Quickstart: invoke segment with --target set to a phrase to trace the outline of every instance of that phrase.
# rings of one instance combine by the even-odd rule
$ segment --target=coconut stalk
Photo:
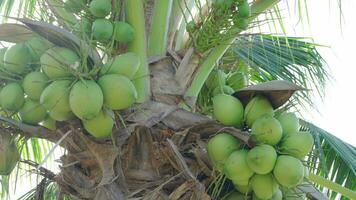
[[[149,99],[150,95],[150,81],[148,64],[147,59],[147,49],[145,29],[145,20],[143,4],[142,0],[130,0],[125,2],[125,8],[127,21],[135,30],[135,38],[132,42],[128,44],[129,51],[136,53],[140,58],[141,63],[137,72],[134,77],[133,81],[138,93],[137,103],[142,103]]]
[[[236,37],[232,37],[232,38],[224,42],[224,43],[213,49],[202,63],[197,72],[191,85],[187,91],[185,95],[186,98],[195,100],[198,96],[198,95],[206,80],[218,61],[219,61],[224,54],[234,41],[235,41]],[[258,0],[260,1],[256,1],[252,4],[251,9],[252,16],[249,20],[249,22],[253,21],[259,14],[267,10],[279,2],[279,0]],[[230,32],[232,31],[236,31],[234,30],[230,30]]]
[[[155,3],[153,19],[152,20],[151,33],[149,38],[148,51],[148,55],[151,56],[164,56],[166,53],[167,44],[167,40],[169,28],[169,24],[171,15],[173,0],[157,0]]]
[[[342,186],[338,184],[328,180],[320,176],[310,173],[309,178],[309,180],[319,185],[334,191],[341,194],[346,197],[350,199],[356,199],[356,192]]]

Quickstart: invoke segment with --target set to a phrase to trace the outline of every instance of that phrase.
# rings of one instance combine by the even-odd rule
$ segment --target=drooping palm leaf
[[[349,144],[339,139],[326,131],[315,125],[311,123],[306,121],[302,121],[302,129],[306,130],[312,133],[314,137],[315,141],[314,153],[312,157],[311,155],[308,160],[308,164],[312,167],[312,171],[316,174],[322,176],[327,179],[337,183],[351,190],[356,191],[356,148]],[[335,199],[337,193],[329,190],[325,188],[320,187],[320,189],[324,189],[328,194],[331,199]],[[342,197],[342,199],[347,199],[346,197]]]
[[[306,42],[304,38],[289,37],[259,34],[255,35],[247,36],[242,36],[237,39],[231,51],[235,52],[238,59],[241,59],[247,63],[256,73],[253,74],[251,78],[253,82],[262,82],[274,80],[285,80],[293,82],[308,89],[312,89],[316,90],[320,97],[323,97],[324,89],[326,81],[330,79],[326,64],[316,48],[318,45],[310,42]],[[297,94],[298,103],[304,104],[305,102],[313,106],[313,102],[309,91],[305,91]]]

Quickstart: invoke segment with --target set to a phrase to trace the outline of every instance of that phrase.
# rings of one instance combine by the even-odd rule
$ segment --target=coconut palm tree
[[[313,103],[310,92],[300,88],[313,88],[322,99],[325,83],[331,79],[327,65],[317,50],[317,45],[305,38],[290,37],[286,34],[282,35],[259,33],[255,28],[271,23],[283,23],[280,14],[279,0],[256,0],[249,2],[248,14],[238,14],[237,1],[230,0],[111,0],[111,13],[108,19],[112,21],[124,21],[132,26],[134,39],[128,43],[112,40],[97,42],[85,25],[85,19],[92,23],[93,17],[87,3],[95,1],[73,1],[83,3],[78,12],[74,9],[77,4],[64,3],[60,0],[2,0],[0,4],[4,22],[0,26],[0,39],[3,46],[13,43],[21,43],[39,35],[55,45],[68,48],[80,54],[85,67],[75,78],[83,79],[96,74],[109,58],[127,51],[137,54],[141,63],[132,80],[137,90],[136,104],[128,109],[115,113],[115,127],[110,139],[98,139],[88,135],[80,121],[76,119],[56,123],[54,130],[42,125],[31,125],[21,122],[17,114],[2,112],[0,118],[1,135],[6,135],[15,140],[22,158],[10,176],[1,176],[1,197],[9,198],[9,186],[13,187],[25,172],[38,173],[37,185],[19,199],[96,199],[105,200],[128,199],[219,199],[232,190],[231,183],[217,176],[206,153],[206,141],[221,130],[227,130],[247,145],[254,146],[249,134],[236,128],[225,126],[212,119],[212,94],[206,82],[218,69],[228,74],[241,73],[248,78],[250,86],[277,80],[292,82],[292,86],[285,88],[286,82],[277,82],[284,87],[282,94],[275,97],[284,100],[279,110],[296,110],[305,109]],[[305,162],[311,170],[308,181],[294,190],[296,196],[302,198],[305,193],[309,199],[325,199],[323,192],[330,198],[354,199],[355,195],[356,148],[311,123],[300,118],[302,129],[311,132],[314,138],[314,149]],[[53,153],[60,148],[60,172],[54,173],[43,166],[46,161],[52,162]],[[1,83],[23,80],[21,76],[11,76],[1,73]],[[266,93],[274,93],[274,86]],[[248,95],[254,92],[247,89]],[[297,0],[298,4],[303,5],[302,1]]]

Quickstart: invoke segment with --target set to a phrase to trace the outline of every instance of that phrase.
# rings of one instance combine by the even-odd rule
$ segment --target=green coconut
[[[286,135],[298,132],[300,127],[299,120],[297,117],[295,113],[290,113],[284,112],[277,117],[279,118],[277,118],[282,126],[283,130],[283,135]]]
[[[114,124],[114,119],[113,121],[114,115],[112,111],[101,111],[95,118],[88,120],[84,120],[83,123],[85,130],[86,130],[93,136],[97,138],[105,138],[109,137],[112,133],[112,131]]]
[[[226,79],[227,75],[221,70],[215,70],[211,72],[208,78],[205,83],[207,87],[211,90],[213,90],[217,87],[226,85]]]
[[[303,179],[304,175],[304,167],[300,160],[291,156],[283,155],[279,156],[278,156],[273,173],[277,181],[283,186],[289,188],[297,186]]]
[[[214,89],[213,94],[213,96],[216,96],[220,94],[225,94],[230,95],[234,93],[235,92],[234,89],[229,86],[225,85],[223,87],[219,87],[218,85],[218,87]]]
[[[92,33],[95,39],[99,41],[105,41],[111,39],[113,32],[114,29],[112,24],[109,20],[105,19],[97,19],[93,22],[92,27]]]
[[[15,74],[23,74],[29,69],[27,69],[30,64],[31,64],[32,60],[32,58],[29,50],[25,44],[23,43],[19,43],[15,45],[14,45],[7,49],[4,56],[4,69],[8,72]]]
[[[124,76],[116,74],[109,74],[103,76],[99,78],[98,83],[102,90],[104,97],[104,105],[111,109],[115,110],[119,110],[128,108],[133,105],[136,101],[137,97],[137,92],[135,87],[131,81],[127,78]]]
[[[244,194],[250,194],[252,192],[252,188],[250,184],[245,185],[241,185],[234,183],[235,189],[241,193]]]
[[[264,145],[257,146],[252,149],[248,152],[246,161],[250,169],[252,169],[255,173],[260,174],[266,174],[270,173],[273,169],[277,158],[277,154],[275,150],[272,146],[264,144]]]
[[[247,29],[249,24],[249,20],[245,18],[240,18],[239,16],[239,18],[235,20],[236,27],[240,29],[241,30],[245,30]]]
[[[50,117],[58,121],[63,121],[71,119],[75,116],[74,115],[71,110],[69,102],[70,87],[72,83],[72,81],[68,80],[57,80],[59,81],[55,81],[45,88],[40,98],[40,103],[46,108],[49,113]],[[84,106],[86,102],[82,102]]]
[[[109,60],[107,64],[101,69],[100,74],[118,74],[123,75],[130,79],[132,79],[136,73],[140,65],[140,59],[137,54],[130,52],[128,53],[122,54],[113,58],[114,59]]]
[[[259,95],[251,99],[247,105],[246,104],[245,113],[245,120],[248,126],[251,127],[252,127],[253,123],[260,117],[266,114],[272,116],[274,115],[273,108],[271,104],[266,97]]]
[[[60,47],[53,47],[45,52],[41,57],[40,60],[42,69],[45,74],[51,79],[57,79],[61,78],[70,77],[73,75],[70,71],[71,68],[77,68],[80,62],[80,59],[78,55],[73,51],[69,49]]]
[[[116,21],[114,24],[114,34],[113,36],[116,41],[126,43],[131,42],[134,40],[135,36],[135,31],[133,27],[129,24],[125,22],[120,21]]]
[[[235,191],[236,192],[233,192],[223,198],[222,200],[247,200],[248,198],[248,196],[246,196],[240,193]]]
[[[47,116],[40,124],[44,127],[51,130],[56,130],[56,121],[54,119],[47,115]]]
[[[296,157],[300,159],[304,158],[312,149],[314,144],[314,139],[312,135],[310,133],[306,132],[296,132],[298,133],[290,134],[288,135],[283,138],[280,147],[280,151],[281,153],[290,155]]]
[[[25,93],[27,94],[28,98],[35,100],[39,100],[42,93],[44,89],[45,89],[49,82],[48,78],[44,73],[40,72],[32,72],[28,74],[27,74],[24,79],[23,82],[23,88]]]
[[[240,142],[236,138],[231,135],[227,133],[221,133],[217,135],[210,139],[207,145],[207,150],[210,158],[215,167],[218,171],[222,171],[226,160],[230,155],[233,152],[239,149],[240,145]]]
[[[232,152],[225,162],[224,169],[224,174],[235,183],[237,183],[241,185],[248,185],[249,179],[253,176],[254,172],[249,168],[247,164],[246,159],[248,152],[247,150],[243,149],[244,150],[239,150]]]
[[[4,57],[7,50],[7,48],[1,48],[0,51],[0,70],[3,70],[4,68]]]
[[[5,176],[6,176],[10,175],[20,158],[20,153],[19,155],[18,149],[12,137],[6,134],[0,134],[0,175]]]
[[[28,48],[32,58],[33,63],[34,62],[38,62],[40,61],[40,57],[49,49],[54,46],[51,43],[44,39],[38,36],[35,36],[25,43]]]
[[[250,6],[249,5],[247,1],[246,1],[242,3],[239,3],[238,8],[238,17],[243,18],[248,18],[250,16],[251,12]]]
[[[8,84],[4,87],[2,89],[0,93],[0,99],[1,107],[6,110],[11,111],[17,111],[21,108],[24,103],[24,92],[20,84],[18,83],[13,82]]]
[[[248,76],[246,73],[242,72],[236,72],[232,74],[227,78],[227,84],[235,91],[237,91],[247,86],[249,81]]]
[[[69,99],[70,107],[73,113],[79,118],[83,120],[89,120],[94,118],[98,115],[102,108],[103,104],[103,94],[100,87],[95,81],[91,80],[82,80],[84,81],[79,81],[73,85],[72,90],[71,88]]]
[[[20,109],[19,113],[22,121],[28,124],[34,125],[38,125],[37,124],[45,119],[47,115],[47,112],[44,106],[39,103],[39,102],[31,100],[32,99],[26,99],[24,104],[22,108]]]
[[[81,33],[85,33],[86,35],[90,36],[92,28],[92,24],[90,20],[86,18],[83,18],[75,24],[73,28],[74,32],[75,32],[81,35]]]
[[[64,4],[64,8],[68,11],[74,13],[78,13],[84,9],[86,5],[86,1],[88,0],[66,0]]]
[[[103,18],[110,14],[110,13],[112,9],[111,0],[92,0],[89,6],[89,9],[92,15],[99,18]]]
[[[254,193],[257,197],[257,198],[264,199],[271,199],[276,192],[277,192],[279,188],[278,184],[272,174],[264,174],[266,175],[255,174],[251,179],[251,186]]]
[[[282,136],[282,131],[283,133],[282,127],[278,120],[271,116],[267,114],[262,116],[255,121],[252,126],[251,131],[252,137],[258,142],[256,143],[264,144],[275,145],[281,140]]]
[[[243,116],[244,112],[242,103],[236,98],[232,96],[224,94],[216,95],[213,99],[213,111],[215,119],[216,119],[220,122],[225,125],[232,126],[241,126],[243,122]]]

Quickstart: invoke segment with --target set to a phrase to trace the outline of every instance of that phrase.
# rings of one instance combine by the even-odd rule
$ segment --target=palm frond
[[[333,135],[324,130],[317,126],[311,123],[306,121],[302,121],[302,129],[306,130],[313,134],[315,141],[314,153],[310,156],[308,160],[308,164],[311,168],[313,173],[322,176],[327,179],[337,183],[353,191],[356,191],[356,148],[349,144],[339,139]],[[325,188],[319,187],[322,190],[327,193],[330,199],[335,199],[338,194]],[[341,197],[341,199],[348,199],[345,197]]]
[[[326,81],[330,80],[328,69],[323,59],[317,50],[318,45],[310,42],[305,41],[305,38],[278,36],[260,34],[255,35],[245,36],[239,37],[232,48],[232,50],[238,58],[242,60],[246,63],[253,69],[252,82],[256,83],[274,80],[285,80],[293,82],[308,89],[316,90],[321,98],[324,96],[324,90]],[[298,103],[302,105],[306,103],[313,105],[313,98],[308,91],[304,91],[296,95]]]

